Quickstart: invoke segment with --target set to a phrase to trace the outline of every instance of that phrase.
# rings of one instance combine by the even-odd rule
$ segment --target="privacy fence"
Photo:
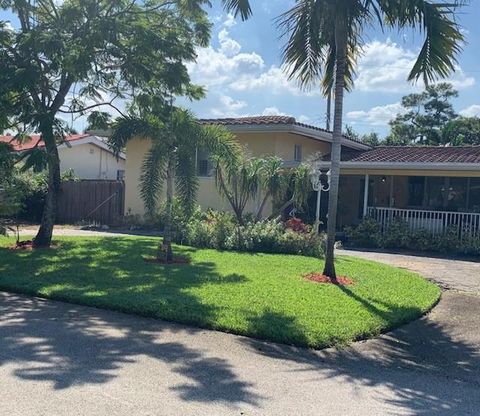
[[[74,181],[62,183],[62,191],[59,197],[58,204],[58,209],[57,222],[62,223],[70,223],[85,222],[109,225],[121,225],[124,213],[125,185],[123,181],[93,180],[83,180],[75,182]]]

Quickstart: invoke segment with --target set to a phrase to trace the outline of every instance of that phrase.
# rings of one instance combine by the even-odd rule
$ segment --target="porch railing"
[[[383,233],[388,227],[389,223],[396,218],[400,218],[406,222],[411,229],[423,229],[433,234],[443,234],[450,229],[456,229],[458,233],[459,238],[480,238],[480,213],[455,212],[405,209],[378,207],[367,207],[367,215],[380,223]]]

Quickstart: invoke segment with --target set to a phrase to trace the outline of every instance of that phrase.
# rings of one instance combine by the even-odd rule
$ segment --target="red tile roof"
[[[232,125],[260,125],[279,124],[283,125],[296,124],[296,120],[294,117],[284,116],[254,116],[252,117],[226,118],[210,119],[201,119],[200,122],[202,124],[209,124]]]
[[[15,151],[22,151],[29,150],[33,148],[37,147],[41,148],[45,146],[44,142],[41,139],[41,135],[32,135],[30,140],[20,143],[16,141],[14,136],[10,136],[0,136],[0,142],[10,143],[13,147]],[[82,139],[89,136],[89,134],[76,134],[65,137],[65,141],[70,142]]]
[[[373,163],[478,163],[480,166],[480,146],[460,147],[437,147],[415,146],[380,146],[369,150],[363,151],[359,151],[347,149],[342,150],[342,162]],[[330,160],[330,155],[326,155],[324,160]]]

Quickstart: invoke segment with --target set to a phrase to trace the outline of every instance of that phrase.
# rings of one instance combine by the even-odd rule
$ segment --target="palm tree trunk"
[[[38,232],[34,240],[34,247],[49,247],[51,244],[56,215],[58,193],[60,189],[61,182],[60,173],[60,161],[57,147],[53,131],[53,119],[52,122],[47,122],[43,125],[40,128],[45,145],[48,157],[48,187],[42,215],[41,224]]]
[[[166,177],[166,218],[164,232],[163,243],[159,250],[158,255],[159,259],[163,254],[166,262],[170,262],[173,260],[172,243],[172,219],[173,197],[173,187],[174,165],[172,158],[170,158],[168,163]]]
[[[333,279],[336,279],[336,274],[334,260],[334,248],[335,244],[337,211],[340,171],[341,148],[343,113],[343,104],[346,63],[347,37],[346,23],[343,16],[339,13],[336,17],[335,26],[336,52],[337,52],[336,61],[335,88],[333,137],[331,155],[331,180],[329,198],[327,232],[327,242],[325,258],[325,265],[323,274]]]

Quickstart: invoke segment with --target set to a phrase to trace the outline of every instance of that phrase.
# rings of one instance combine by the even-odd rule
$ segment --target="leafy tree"
[[[458,92],[448,83],[439,83],[439,84],[427,86],[425,91],[408,95],[402,98],[402,107],[406,110],[405,114],[399,114],[394,120],[390,122],[391,132],[387,140],[387,144],[403,144],[439,145],[445,143],[442,136],[443,128],[447,122],[457,117],[454,111],[450,100],[458,96]]]
[[[444,143],[455,146],[470,145],[480,145],[480,118],[476,117],[460,117],[449,121],[443,128],[442,134]]]
[[[348,125],[346,125],[344,134],[345,136],[362,142],[371,146],[379,146],[380,144],[380,138],[378,134],[378,133],[373,132],[366,134],[362,135],[357,132],[352,126]]]
[[[382,144],[379,136],[378,133],[372,132],[371,133],[361,136],[360,139],[363,143],[369,145],[373,147],[378,146]]]
[[[87,118],[87,126],[86,131],[95,130],[108,130],[112,122],[112,117],[110,113],[99,111],[92,111]]]
[[[142,164],[141,187],[140,192],[148,214],[153,217],[157,208],[163,185],[166,183],[166,215],[163,243],[159,248],[158,253],[159,260],[164,255],[167,262],[172,261],[172,207],[175,193],[183,208],[188,215],[194,207],[198,186],[198,180],[196,166],[196,148],[205,149],[220,160],[227,166],[235,163],[239,153],[239,147],[233,135],[221,126],[201,126],[189,111],[173,107],[169,109],[145,108],[140,112],[121,118],[114,123],[110,143],[117,153],[126,145],[128,141],[137,138],[151,140],[151,146]]]
[[[185,63],[196,59],[195,46],[207,46],[211,25],[202,7],[210,3],[205,0],[65,0],[60,2],[39,0],[1,0],[0,8],[17,16],[19,28],[13,30],[2,21],[0,24],[0,130],[8,128],[28,133],[40,132],[44,141],[48,158],[49,186],[40,228],[34,242],[36,246],[50,246],[56,211],[56,199],[60,186],[60,164],[57,145],[63,142],[66,125],[58,115],[65,114],[81,115],[103,106],[115,107],[116,99],[130,99],[139,91],[154,90],[157,95],[182,95],[191,98],[200,98],[203,90],[191,84]],[[223,0],[224,7],[245,19],[252,13],[247,0]]]
[[[381,26],[394,27],[400,29],[411,28],[419,30],[425,34],[425,41],[408,78],[411,82],[422,78],[426,84],[439,77],[445,77],[455,69],[455,55],[459,52],[463,36],[453,17],[453,13],[463,1],[442,1],[412,0],[398,1],[366,0],[297,0],[295,5],[278,19],[278,24],[288,38],[284,50],[284,60],[291,78],[296,78],[303,87],[312,87],[321,79],[325,95],[334,89],[334,115],[333,138],[331,157],[331,183],[328,214],[327,244],[324,274],[332,278],[336,278],[334,262],[334,247],[335,241],[342,131],[344,92],[355,66],[355,60],[363,43],[363,29],[375,23]]]

